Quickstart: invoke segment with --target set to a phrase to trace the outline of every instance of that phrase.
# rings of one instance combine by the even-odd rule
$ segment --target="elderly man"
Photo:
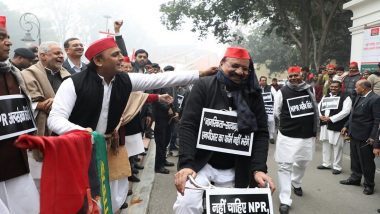
[[[269,182],[270,187],[274,190],[274,184],[269,176],[266,174],[267,170],[268,138],[269,138],[268,131],[267,120],[263,101],[252,61],[247,50],[239,47],[229,47],[220,63],[220,69],[215,76],[203,78],[193,86],[192,90],[189,95],[182,117],[179,129],[179,150],[178,171],[175,176],[175,184],[178,191],[177,199],[173,207],[175,213],[202,213],[202,197],[203,191],[187,189],[185,192],[185,186],[194,187],[186,178],[190,175],[195,177],[196,182],[206,186],[209,182],[213,181],[215,186],[226,187],[247,188],[251,182],[263,187],[265,182]],[[196,147],[202,112],[206,108],[217,110],[229,110],[237,113],[237,134],[254,133],[251,153],[245,156],[230,153],[220,152],[198,149]]]
[[[84,50],[83,45],[79,39],[77,38],[68,38],[64,43],[64,48],[67,55],[67,59],[64,61],[63,66],[70,74],[74,74],[82,71],[86,68],[86,64],[81,61],[81,58],[83,55]]]
[[[0,143],[0,166],[1,170],[0,175],[0,212],[5,214],[14,213],[22,214],[33,213],[39,213],[39,195],[37,189],[29,172],[29,166],[26,151],[17,148],[13,145],[16,139],[21,133],[29,133],[22,128],[18,129],[11,126],[5,127],[1,126]],[[6,20],[4,16],[0,16],[0,97],[2,101],[1,108],[3,115],[7,115],[2,111],[9,110],[6,106],[17,106],[16,98],[6,98],[10,95],[22,96],[26,103],[31,103],[27,97],[27,91],[19,70],[8,61],[10,48],[12,44],[6,31],[5,24]],[[6,124],[9,119],[3,116],[1,124]],[[32,111],[24,111],[31,119],[32,117]],[[21,124],[19,127],[23,127]]]
[[[360,186],[362,175],[364,178],[364,188],[363,193],[367,195],[373,194],[375,185],[374,180],[376,167],[374,162],[373,145],[375,141],[380,120],[380,96],[374,93],[371,89],[371,83],[367,80],[360,80],[355,84],[355,89],[357,96],[354,102],[351,114],[343,129],[341,131],[342,134],[347,135],[347,134],[351,137],[350,146],[351,174],[349,178],[345,180],[341,180],[340,183],[344,185],[353,185]]]
[[[164,87],[185,84],[195,81],[201,76],[213,74],[216,68],[211,68],[205,71],[183,72],[179,73],[169,72],[151,75],[146,74],[121,72],[121,66],[123,57],[113,38],[104,38],[96,41],[90,45],[85,54],[86,57],[90,62],[86,70],[74,75],[63,82],[56,95],[48,120],[48,125],[56,134],[62,134],[68,131],[76,129],[85,130],[95,130],[102,134],[114,134],[131,92]],[[117,195],[111,193],[114,212],[121,206],[124,201],[120,203],[116,203],[119,199],[116,198]],[[92,190],[97,191],[94,186],[91,186]],[[120,179],[119,182],[124,182]]]
[[[280,124],[276,143],[275,160],[278,164],[278,174],[280,193],[279,192],[280,204],[280,214],[287,214],[292,203],[291,192],[292,187],[295,194],[302,197],[303,191],[301,187],[304,174],[307,166],[312,159],[314,150],[314,146],[318,121],[318,108],[312,87],[302,80],[301,68],[296,66],[288,68],[288,80],[282,88],[276,94],[274,106],[274,114],[280,120]]]

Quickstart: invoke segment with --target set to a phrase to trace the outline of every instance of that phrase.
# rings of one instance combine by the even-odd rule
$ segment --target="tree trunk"
[[[311,11],[311,1],[309,0],[300,0],[302,22],[301,25],[302,31],[302,35],[301,39],[302,41],[301,54],[302,66],[309,66],[310,62],[310,53],[309,49],[310,45],[310,29],[309,22]]]

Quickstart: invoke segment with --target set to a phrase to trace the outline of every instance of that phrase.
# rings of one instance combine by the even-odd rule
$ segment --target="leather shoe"
[[[136,168],[132,168],[132,174],[138,174],[139,172]]]
[[[156,169],[155,172],[158,173],[164,174],[168,174],[171,172],[169,170],[163,167],[162,168]]]
[[[140,179],[135,175],[131,175],[133,176],[128,177],[128,181],[135,182],[140,182]]]
[[[295,195],[300,196],[300,197],[303,196],[303,191],[301,187],[297,188],[293,186],[291,187],[293,187],[293,191]]]
[[[165,161],[164,166],[170,167],[175,165],[173,162]]]
[[[323,170],[324,169],[332,169],[330,167],[326,167],[322,165],[318,165],[320,166],[317,166],[317,169]]]
[[[127,196],[129,196],[133,194],[133,191],[132,190],[128,190]]]
[[[289,212],[289,210],[290,206],[285,204],[280,204],[279,210],[280,212],[280,214],[288,214]]]
[[[380,213],[380,209],[377,209],[377,212]]]
[[[124,202],[120,208],[120,210],[128,208],[128,203]]]
[[[145,169],[143,168],[145,167],[139,164],[135,164],[134,167],[139,170]]]
[[[143,156],[146,156],[147,154],[148,153],[144,152],[139,155]]]
[[[372,195],[374,193],[374,189],[375,188],[371,187],[366,186],[363,191],[363,194],[368,195]]]
[[[334,169],[332,172],[332,174],[336,175],[341,174],[341,171],[339,170]]]
[[[349,178],[345,180],[341,180],[340,183],[340,184],[347,185],[351,185],[360,186],[360,180],[356,181],[350,178]]]

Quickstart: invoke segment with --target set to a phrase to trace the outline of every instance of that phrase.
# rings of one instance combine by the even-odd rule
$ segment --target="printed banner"
[[[272,93],[270,92],[264,92],[263,94],[262,92],[263,100],[265,103],[268,102],[273,102],[273,100]]]
[[[177,96],[178,108],[181,109],[182,108],[182,104],[184,99],[184,96],[182,95],[177,94]]]
[[[287,102],[291,118],[304,117],[304,116],[313,115],[314,113],[312,101],[310,96],[308,95],[304,95],[306,96],[301,96],[287,99]]]
[[[273,116],[274,114],[274,106],[272,105],[267,105],[265,102],[265,110],[267,115],[269,116]]]
[[[338,109],[339,105],[340,97],[324,97],[321,102],[321,111],[330,110],[334,110]]]
[[[225,111],[203,108],[199,131],[198,136],[197,144],[197,148],[227,153],[247,156],[251,156],[251,152],[253,139],[253,133],[249,134],[242,134],[238,132],[237,125],[237,113],[234,111]]]
[[[26,96],[19,94],[21,95],[10,95],[0,96],[0,140],[8,139],[14,137],[19,136],[19,135],[36,131],[36,127],[33,115],[30,108]]]
[[[251,188],[247,189],[229,188],[218,188],[214,189],[206,189],[206,196],[207,214],[231,214],[235,213],[244,214],[273,214],[273,207],[271,193],[269,188]]]
[[[368,70],[371,72],[374,72],[378,69],[377,65],[380,61],[380,27],[379,26],[370,28],[364,30],[363,37],[362,61],[361,64],[361,71]]]
[[[100,190],[101,204],[102,214],[112,214],[112,208],[111,195],[109,181],[109,176],[108,163],[107,156],[106,143],[104,137],[100,134],[96,132],[92,132],[92,135],[96,149],[96,162],[98,173],[100,184]]]

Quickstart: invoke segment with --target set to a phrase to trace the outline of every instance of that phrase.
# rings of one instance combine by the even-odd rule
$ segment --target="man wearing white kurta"
[[[98,40],[91,44],[87,50],[85,55],[90,62],[86,70],[79,73],[64,81],[57,92],[54,101],[48,120],[48,125],[51,130],[58,134],[62,134],[68,131],[76,129],[82,130],[86,129],[90,131],[95,130],[102,134],[111,134],[119,122],[123,111],[126,105],[131,91],[138,91],[180,85],[186,85],[197,80],[200,76],[204,76],[212,74],[216,72],[216,68],[212,68],[205,71],[183,72],[168,72],[157,74],[121,73],[121,66],[123,57],[113,38],[107,38]],[[127,177],[110,182],[113,213],[116,212],[125,201],[128,184]],[[95,183],[94,188],[98,189]]]
[[[342,169],[343,136],[340,134],[340,130],[343,128],[345,123],[348,119],[351,109],[352,105],[352,101],[349,96],[345,97],[341,94],[341,82],[337,81],[332,81],[330,85],[330,93],[322,98],[321,102],[319,104],[319,115],[321,122],[320,139],[323,145],[322,150],[323,161],[322,165],[321,165],[316,168],[321,169],[331,169],[331,163],[333,170],[332,174],[340,174]],[[331,161],[331,153],[333,150],[333,161]]]
[[[277,93],[275,97],[274,110],[274,114],[280,120],[280,124],[276,143],[275,160],[278,164],[278,170],[280,207],[280,214],[287,214],[292,203],[291,194],[292,185],[295,194],[302,197],[302,190],[301,186],[306,167],[313,157],[318,115],[317,106],[312,88],[302,80],[301,67],[290,67],[288,70],[288,80],[282,88]]]
[[[259,85],[262,93],[265,107],[268,118],[268,128],[270,140],[269,142],[274,145],[274,140],[276,136],[275,129],[275,121],[273,112],[274,98],[274,97],[277,92],[273,86],[267,84],[267,77],[263,76],[261,76],[259,81]]]

